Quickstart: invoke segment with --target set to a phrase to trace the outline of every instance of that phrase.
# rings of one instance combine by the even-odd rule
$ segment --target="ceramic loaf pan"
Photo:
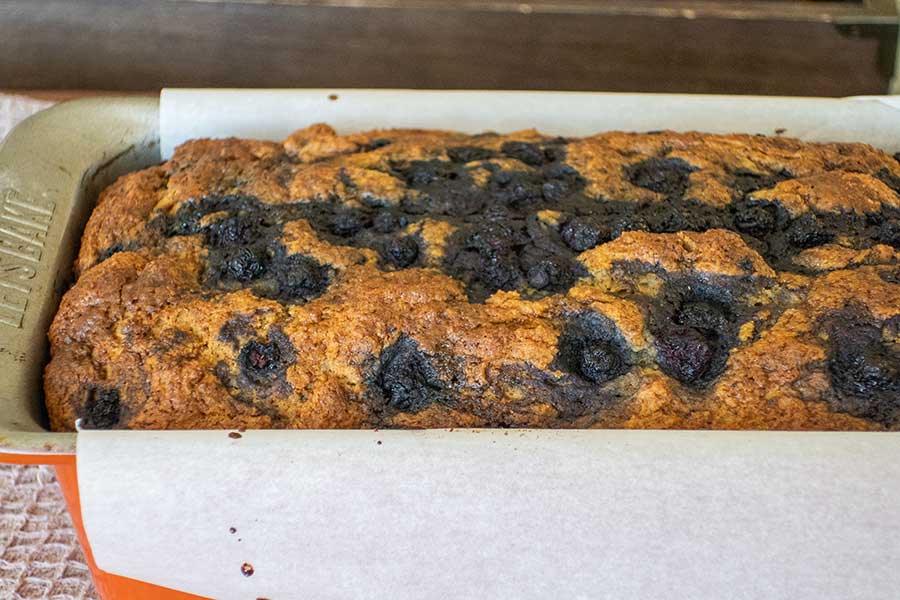
[[[83,227],[99,192],[119,175],[160,162],[184,139],[230,135],[279,139],[311,120],[328,121],[343,133],[376,127],[454,127],[474,132],[489,129],[508,131],[533,127],[549,133],[583,135],[608,129],[643,130],[665,128],[719,132],[743,131],[773,133],[775,127],[788,126],[788,134],[812,141],[866,141],[892,153],[900,149],[900,114],[890,97],[835,99],[539,92],[488,92],[373,90],[239,90],[165,90],[162,105],[157,97],[97,98],[59,104],[24,121],[0,144],[0,454],[36,455],[73,454],[75,446],[74,434],[48,432],[43,402],[41,373],[47,359],[47,331],[60,297],[70,283],[71,267]],[[296,120],[284,118],[286,114],[303,115]]]
[[[463,431],[248,431],[236,439],[221,431],[84,431],[79,434],[76,474],[75,435],[48,433],[42,405],[41,372],[47,358],[47,329],[67,281],[81,231],[98,192],[123,173],[157,163],[186,138],[232,136],[280,139],[296,128],[323,120],[344,133],[379,127],[443,127],[470,131],[536,128],[559,135],[584,135],[609,129],[773,132],[787,126],[787,134],[811,141],[865,141],[892,153],[900,150],[900,114],[890,99],[839,100],[626,94],[372,90],[168,90],[161,98],[97,99],[59,105],[22,123],[0,147],[0,459],[54,463],[101,597],[139,600],[321,597],[324,589],[334,597],[423,598],[670,597],[897,598],[898,572],[898,433],[642,431]]]

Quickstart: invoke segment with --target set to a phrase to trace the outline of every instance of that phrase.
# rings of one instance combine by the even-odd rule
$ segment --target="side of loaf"
[[[71,289],[65,294],[50,331],[51,359],[45,371],[46,402],[53,430],[92,428],[293,428],[566,427],[865,430],[900,430],[900,162],[865,144],[813,144],[782,137],[662,132],[608,132],[581,139],[552,138],[533,131],[471,135],[445,131],[385,130],[339,136],[327,125],[313,125],[280,143],[236,139],[191,141],[179,147],[169,162],[122,177],[102,193],[84,232]]]

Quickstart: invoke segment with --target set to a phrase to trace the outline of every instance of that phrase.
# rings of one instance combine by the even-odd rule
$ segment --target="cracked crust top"
[[[529,130],[506,135],[386,129],[341,137],[321,123],[296,132],[282,143],[234,139],[188,141],[164,164],[124,176],[103,192],[87,225],[75,267],[77,281],[65,295],[50,331],[52,359],[45,372],[45,388],[52,429],[117,428],[597,427],[869,430],[900,429],[900,164],[891,156],[864,144],[811,144],[780,137],[663,132],[645,133],[610,132],[582,139],[553,138]]]

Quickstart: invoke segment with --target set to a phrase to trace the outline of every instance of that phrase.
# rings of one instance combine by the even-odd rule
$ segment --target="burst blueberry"
[[[626,373],[630,367],[627,348],[618,330],[610,319],[598,313],[589,312],[576,315],[568,320],[558,342],[557,362],[563,369],[578,375],[588,381],[599,384],[612,380]]]
[[[381,255],[385,262],[398,268],[405,268],[411,266],[417,259],[420,253],[419,244],[413,236],[400,236],[402,237],[389,238],[385,243],[382,249]]]
[[[697,169],[680,158],[651,158],[625,167],[625,175],[633,185],[669,196],[682,196],[689,185],[689,175]]]
[[[400,338],[381,352],[380,364],[376,379],[377,385],[383,395],[386,405],[395,410],[414,413],[422,410],[439,398],[446,387],[430,360],[421,350],[415,340],[403,333]]]
[[[117,389],[106,387],[91,387],[88,391],[88,395],[85,405],[85,426],[94,429],[111,429],[119,422],[121,412],[120,395]]]

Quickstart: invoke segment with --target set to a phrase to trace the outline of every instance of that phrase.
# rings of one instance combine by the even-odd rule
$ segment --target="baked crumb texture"
[[[102,194],[87,226],[75,268],[77,282],[65,295],[51,329],[52,358],[44,378],[52,429],[71,430],[79,417],[87,428],[416,428],[471,427],[900,430],[900,165],[895,158],[864,144],[816,144],[763,136],[610,132],[578,140],[547,137],[533,131],[473,136],[444,131],[385,130],[345,136],[317,124],[276,143],[235,139],[190,141],[164,164],[124,176]]]

